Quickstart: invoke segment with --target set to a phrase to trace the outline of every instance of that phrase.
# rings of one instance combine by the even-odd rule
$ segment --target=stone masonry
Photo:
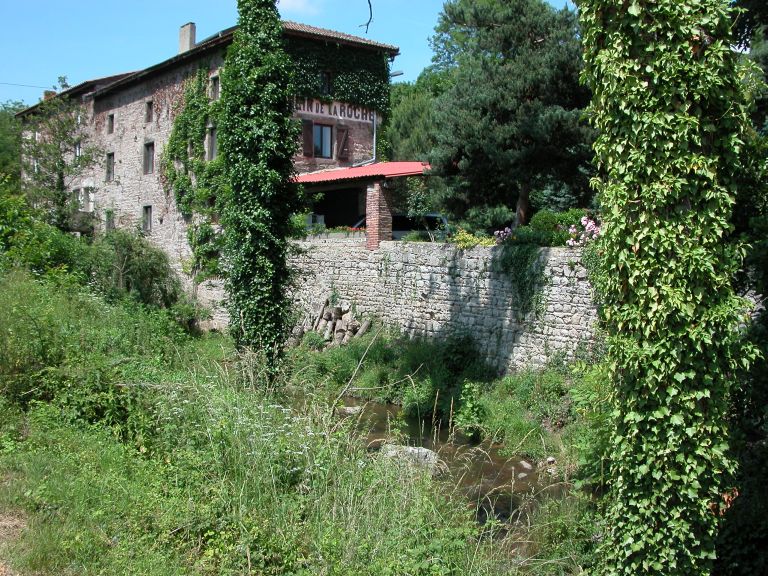
[[[161,166],[163,152],[171,133],[174,120],[182,108],[186,84],[202,68],[208,72],[209,88],[218,82],[231,30],[196,45],[194,23],[182,26],[179,43],[181,54],[146,70],[121,76],[120,81],[100,87],[82,98],[88,112],[89,143],[104,150],[104,159],[72,184],[72,188],[88,188],[94,191],[92,208],[98,234],[110,225],[125,229],[143,229],[148,239],[167,253],[172,265],[190,291],[205,305],[214,309],[213,327],[227,322],[220,308],[221,282],[215,279],[196,286],[184,270],[192,255],[187,238],[188,222],[177,209],[172,192],[165,187]],[[327,158],[316,158],[302,153],[300,141],[294,161],[297,173],[350,166],[370,160],[373,154],[374,111],[341,102],[324,103],[304,98],[297,107],[296,118],[306,123],[317,123],[331,128],[333,136],[332,155]],[[326,41],[335,39],[336,32],[310,29],[318,38],[318,49],[325,49]],[[306,26],[286,23],[286,34],[307,35]],[[206,136],[205,147],[207,156],[212,142]],[[108,166],[110,156],[113,160],[111,172]],[[358,45],[369,41],[357,38]],[[343,143],[344,155],[339,148]]]
[[[537,308],[521,318],[510,276],[492,265],[499,248],[477,247],[464,252],[449,244],[382,242],[378,250],[370,251],[359,241],[314,241],[299,243],[304,253],[294,260],[300,283],[294,296],[299,307],[309,313],[330,294],[343,301],[349,301],[359,317],[374,316],[412,335],[443,337],[453,333],[466,333],[472,337],[487,360],[502,370],[544,366],[554,355],[572,357],[577,348],[593,343],[597,312],[592,300],[592,293],[578,250],[563,248],[542,248],[540,258],[544,268],[544,284]]]

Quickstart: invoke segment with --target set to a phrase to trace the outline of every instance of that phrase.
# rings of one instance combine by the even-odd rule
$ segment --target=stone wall
[[[209,77],[219,76],[224,62],[224,48],[215,48],[190,60],[166,67],[137,81],[87,99],[89,143],[114,156],[114,175],[109,182],[106,178],[106,156],[102,157],[98,163],[72,183],[72,188],[88,187],[94,190],[94,215],[98,232],[104,232],[108,212],[112,214],[116,227],[126,229],[141,229],[145,207],[151,210],[151,230],[147,234],[148,240],[166,252],[173,267],[185,283],[187,289],[194,292],[204,304],[214,309],[214,318],[210,325],[216,327],[226,324],[226,316],[217,304],[221,296],[221,282],[213,280],[195,287],[183,270],[193,255],[187,239],[188,223],[178,210],[172,192],[165,188],[161,169],[162,155],[171,133],[174,119],[182,108],[186,82],[194,77],[201,67],[207,70]],[[334,146],[334,157],[325,159],[304,157],[299,141],[294,163],[298,173],[322,169],[344,167],[370,159],[373,154],[373,113],[366,110],[364,120],[357,107],[349,106],[350,111],[355,111],[351,118],[329,115],[325,109],[319,109],[319,114],[309,110],[296,111],[296,119],[318,121],[333,127],[335,145],[337,129],[342,128],[347,131],[349,156],[343,161],[338,158],[338,150]],[[144,163],[145,145],[154,144],[154,170],[145,174]],[[147,123],[147,106],[151,101],[152,119]],[[113,131],[107,129],[109,116],[113,116]]]
[[[478,247],[463,252],[448,244],[382,242],[378,251],[367,250],[363,241],[335,241],[300,242],[303,254],[294,260],[300,281],[294,300],[309,314],[330,295],[335,299],[350,301],[359,316],[374,316],[411,334],[441,337],[457,332],[471,335],[488,361],[502,369],[543,366],[554,355],[572,356],[579,345],[589,345],[593,340],[596,315],[586,271],[580,264],[580,252],[565,248],[541,249],[539,262],[543,267],[543,289],[535,307],[525,315],[521,314],[510,275],[500,269],[496,262],[500,248]]]

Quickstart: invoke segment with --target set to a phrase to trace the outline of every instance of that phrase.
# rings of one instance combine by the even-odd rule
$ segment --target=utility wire
[[[12,86],[21,87],[36,88],[45,89],[49,89],[52,87],[48,86],[43,86],[31,85],[12,83],[4,82],[0,82],[0,85]]]

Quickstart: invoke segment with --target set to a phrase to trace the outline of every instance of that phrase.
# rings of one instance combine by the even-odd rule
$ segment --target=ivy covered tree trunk
[[[221,146],[225,160],[231,189],[224,215],[225,243],[225,263],[231,331],[238,345],[254,347],[264,352],[273,368],[279,356],[286,331],[289,312],[286,290],[289,283],[289,270],[286,262],[291,215],[299,206],[299,189],[290,180],[293,173],[292,157],[298,142],[298,125],[292,118],[292,67],[283,47],[281,23],[273,0],[238,0],[239,26],[228,52],[222,76]]]
[[[591,115],[599,134],[595,149],[601,177],[596,183],[603,208],[603,250],[606,273],[604,317],[609,335],[609,355],[615,387],[615,424],[611,450],[610,497],[602,560],[603,574],[700,575],[711,571],[721,498],[733,466],[728,456],[726,425],[727,398],[737,364],[747,363],[751,351],[741,344],[738,328],[744,305],[734,294],[730,282],[741,261],[742,251],[728,241],[743,132],[748,123],[744,76],[737,55],[731,48],[731,20],[728,0],[580,0],[579,5],[585,52],[585,80],[594,93]]]

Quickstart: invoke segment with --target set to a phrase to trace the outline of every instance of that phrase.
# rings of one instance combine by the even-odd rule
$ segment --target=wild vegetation
[[[7,312],[0,335],[0,513],[13,512],[26,518],[27,528],[18,540],[2,547],[2,558],[23,573],[268,574],[508,574],[572,573],[589,560],[591,511],[585,500],[574,496],[571,506],[546,501],[513,532],[494,522],[479,526],[462,492],[419,468],[367,452],[352,419],[334,417],[333,400],[362,358],[354,393],[400,401],[419,418],[452,417],[448,402],[432,412],[438,396],[452,397],[458,430],[496,436],[535,459],[569,445],[565,429],[585,423],[578,403],[569,406],[570,388],[579,379],[564,371],[547,375],[528,374],[497,382],[463,339],[443,343],[409,342],[394,335],[375,334],[348,348],[315,353],[308,341],[292,352],[282,374],[268,370],[261,355],[238,353],[230,337],[214,334],[196,336],[188,332],[162,300],[142,297],[163,292],[133,288],[146,272],[159,287],[175,284],[170,269],[133,270],[130,280],[106,290],[96,267],[73,266],[98,248],[46,225],[19,198],[3,194],[4,224],[12,224],[16,231],[3,237],[0,279],[0,306]],[[46,261],[26,259],[27,246],[37,246],[53,237],[61,244]],[[314,400],[290,408],[291,383]],[[411,375],[412,387],[393,380]],[[112,265],[123,257],[100,255]]]
[[[767,494],[762,477],[768,457],[767,315],[763,311],[735,332],[739,304],[730,285],[766,293],[766,199],[765,88],[729,47],[731,15],[723,2],[633,2],[619,15],[601,9],[601,1],[581,1],[587,55],[586,77],[594,91],[602,228],[582,208],[563,213],[542,208],[572,206],[572,191],[530,197],[538,211],[527,225],[486,234],[511,218],[512,197],[472,214],[474,228],[456,233],[463,246],[501,242],[506,264],[526,260],[535,244],[587,243],[584,255],[609,332],[607,361],[600,350],[585,351],[573,365],[553,360],[547,371],[499,375],[478,359],[471,342],[460,334],[439,343],[376,330],[346,347],[325,349],[310,333],[281,366],[274,362],[286,319],[258,317],[284,302],[284,245],[291,224],[282,207],[289,137],[281,138],[277,156],[261,153],[288,124],[259,141],[235,112],[248,108],[267,115],[252,92],[255,85],[275,87],[273,103],[285,119],[284,57],[253,59],[263,42],[273,49],[277,31],[271,2],[242,2],[252,19],[232,57],[249,66],[233,66],[222,106],[230,110],[231,148],[246,147],[255,154],[228,157],[233,199],[242,211],[227,214],[232,229],[245,236],[255,231],[277,241],[275,253],[229,239],[238,295],[233,336],[194,334],[201,311],[184,299],[166,258],[138,234],[122,231],[83,241],[62,232],[62,220],[29,207],[13,178],[0,176],[0,371],[0,511],[26,517],[27,528],[15,542],[0,542],[0,556],[25,574],[582,574],[759,574],[765,572]],[[559,464],[551,479],[563,488],[559,497],[541,498],[516,523],[476,522],[475,505],[449,481],[366,450],[357,421],[338,414],[341,393],[402,406],[403,418],[448,429],[453,434],[538,462],[552,455]],[[439,60],[410,93],[404,88],[394,106],[420,118],[430,97],[454,91],[463,63],[484,62],[473,50],[497,40],[486,17],[509,10],[492,1],[472,7],[450,1],[434,42]],[[758,9],[736,25],[764,72],[765,21],[759,3],[746,0],[735,4]],[[422,133],[392,143],[412,151],[435,145],[437,139]],[[1,119],[3,142],[20,145],[7,106]],[[280,281],[267,308],[259,298],[275,273]],[[549,11],[545,19],[572,23],[572,14]],[[643,43],[644,51],[618,54],[610,49]],[[686,108],[681,90],[705,104]],[[666,33],[677,40],[673,49],[656,41]],[[428,209],[413,196],[414,213]],[[13,170],[13,153],[0,158]],[[666,17],[650,18],[662,4]],[[540,15],[541,3],[525,4]],[[394,439],[405,421],[392,425]],[[297,391],[311,402],[295,402]],[[626,142],[616,135],[638,134]]]
[[[601,177],[595,181],[603,208],[604,317],[615,402],[611,441],[607,531],[601,554],[600,574],[710,574],[713,566],[718,521],[732,488],[734,465],[728,450],[728,400],[739,370],[746,369],[756,354],[736,327],[745,319],[745,302],[735,296],[731,282],[741,265],[744,251],[737,243],[722,242],[730,234],[730,216],[743,167],[741,151],[749,129],[748,71],[731,47],[731,19],[727,3],[717,0],[698,2],[635,2],[621,15],[605,2],[584,0],[578,4],[584,32],[585,78],[595,94],[590,115],[599,135],[594,148]]]

